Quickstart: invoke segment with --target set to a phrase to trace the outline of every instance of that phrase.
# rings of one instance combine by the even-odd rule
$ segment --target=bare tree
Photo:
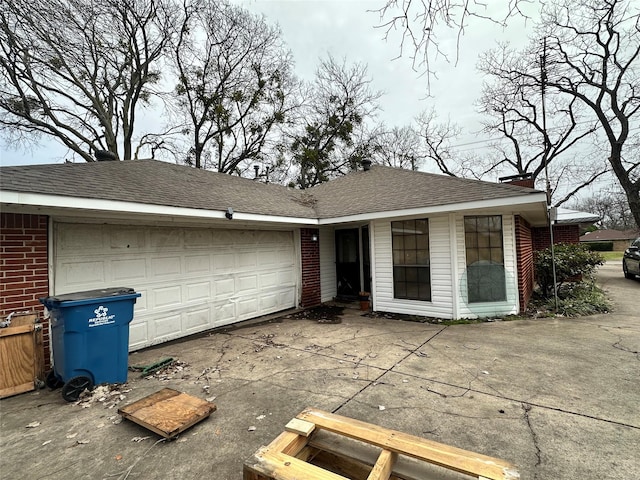
[[[0,126],[9,139],[21,143],[42,134],[57,139],[76,155],[87,161],[93,161],[92,150],[109,150],[119,158],[131,159],[137,116],[141,107],[149,104],[154,94],[153,88],[161,79],[161,58],[175,31],[175,12],[168,0],[96,0],[89,2],[78,0],[5,0],[0,14]]]
[[[609,146],[608,160],[625,194],[636,224],[640,227],[640,157],[630,150],[625,150],[625,145],[634,141],[640,113],[640,11],[634,2],[627,0],[564,0],[547,6],[544,10],[538,34],[546,40],[547,49],[545,55],[547,87],[577,100],[593,113],[604,132]]]
[[[450,176],[464,176],[464,167],[459,161],[463,159],[457,158],[452,146],[461,133],[461,127],[449,119],[443,122],[439,121],[437,113],[433,108],[419,114],[415,120],[417,124],[417,130],[423,143],[425,158],[435,163],[438,169],[443,173]]]
[[[295,184],[302,188],[307,188],[344,174],[354,167],[358,160],[364,157],[364,152],[355,141],[358,137],[367,138],[359,134],[359,130],[365,128],[367,120],[372,120],[378,107],[377,101],[382,93],[371,90],[366,66],[359,64],[347,65],[345,61],[339,62],[330,56],[321,62],[316,74],[316,78],[310,89],[304,109],[304,122],[301,130],[293,134],[289,149],[295,169]]]
[[[191,4],[185,3],[184,23],[174,50],[174,62],[178,76],[177,95],[178,109],[185,120],[185,130],[190,138],[190,148],[185,163],[225,173],[241,173],[254,161],[259,160],[275,127],[283,123],[292,106],[290,92],[296,86],[292,71],[292,58],[282,39],[278,28],[267,24],[263,17],[254,15],[239,7],[223,2],[197,1]]]
[[[564,177],[571,177],[571,186],[563,192],[563,199],[555,199],[554,204],[560,205],[609,171],[607,163],[590,161],[585,141],[597,131],[597,124],[593,119],[585,118],[582,104],[576,99],[567,97],[557,92],[548,92],[546,96],[546,117],[543,108],[542,91],[540,83],[540,70],[536,73],[536,66],[529,63],[532,55],[513,51],[505,44],[482,55],[478,67],[490,80],[484,83],[482,95],[478,103],[480,111],[485,116],[483,132],[490,135],[499,135],[501,139],[490,144],[494,154],[488,154],[484,162],[484,173],[493,171],[502,174],[530,174],[534,181],[547,176],[556,180],[546,185],[550,198]]]
[[[499,9],[485,0],[433,0],[428,2],[415,0],[385,0],[383,5],[374,11],[379,14],[380,22],[377,28],[383,30],[385,41],[397,32],[401,35],[399,57],[406,55],[412,60],[414,69],[426,71],[428,83],[435,72],[431,64],[438,56],[448,60],[449,54],[442,46],[439,34],[448,31],[454,31],[457,37],[455,57],[457,60],[461,38],[464,34],[469,21],[473,18],[490,22],[500,26],[505,26],[508,20],[518,16],[528,18],[522,7],[534,2],[530,0],[504,0],[499,3]]]
[[[390,129],[382,127],[378,127],[380,131],[371,142],[376,146],[372,149],[371,156],[371,160],[375,163],[392,167],[413,170],[417,170],[423,165],[425,158],[420,136],[413,127],[408,125],[401,127],[394,127]]]
[[[627,201],[626,196],[619,187],[615,186],[597,192],[583,200],[576,200],[572,202],[572,207],[578,210],[588,211],[597,214],[601,217],[601,226],[606,229],[627,230],[631,230],[636,226]]]

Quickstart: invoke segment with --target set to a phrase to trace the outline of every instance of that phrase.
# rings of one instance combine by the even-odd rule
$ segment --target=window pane
[[[465,227],[465,231],[470,233],[475,232],[476,232],[476,221],[475,217],[465,217],[464,221]]]
[[[430,301],[431,293],[429,267],[430,260],[429,253],[429,238],[428,219],[419,219],[391,223],[392,233],[392,239],[394,286],[394,294],[395,298]]]
[[[506,300],[506,289],[504,263],[504,255],[502,241],[502,216],[490,216],[465,217],[465,245],[467,264],[467,290],[469,302],[494,302]]]
[[[416,252],[415,250],[405,250],[405,264],[408,265],[414,265],[417,263]]]
[[[488,247],[490,246],[489,239],[489,234],[486,232],[480,232],[482,233],[478,233],[478,247],[482,248],[484,247]]]
[[[416,264],[421,265],[429,265],[429,251],[427,250],[417,250],[416,255],[417,255],[417,259]]]

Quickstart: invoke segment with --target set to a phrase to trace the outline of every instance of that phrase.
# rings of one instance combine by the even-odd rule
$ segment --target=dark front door
[[[354,298],[358,296],[358,292],[361,290],[360,279],[359,233],[359,229],[350,229],[346,230],[335,230],[336,252],[336,271],[338,284],[337,289],[338,297],[349,298]]]

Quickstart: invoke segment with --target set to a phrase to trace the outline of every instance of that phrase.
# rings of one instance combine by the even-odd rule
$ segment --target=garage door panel
[[[222,279],[216,279],[214,282],[214,294],[216,298],[222,298],[226,296],[233,296],[235,291],[235,282],[233,278],[224,278]]]
[[[149,344],[148,337],[148,329],[147,322],[142,319],[135,319],[130,325],[129,332],[129,345],[131,349],[143,348]]]
[[[116,281],[124,284],[138,281],[147,278],[147,269],[146,260],[143,258],[126,258],[128,259],[116,260],[111,261],[111,268],[113,279]]]
[[[171,257],[167,256],[165,257],[156,257],[151,259],[151,272],[154,277],[165,277],[170,276],[174,278],[178,277],[181,273],[181,258],[178,256]]]
[[[182,330],[182,324],[179,312],[169,312],[163,316],[157,315],[154,319],[150,320],[149,339],[158,343],[161,341],[179,337]]]
[[[72,292],[76,289],[85,290],[84,286],[88,284],[93,284],[104,285],[107,278],[105,261],[72,261],[60,263],[56,273],[56,282],[58,280],[67,286],[66,291],[56,293],[68,293]]]
[[[278,272],[266,272],[260,274],[260,290],[264,289],[276,287],[279,285],[278,278]]]
[[[258,299],[254,296],[249,297],[244,297],[238,300],[236,310],[236,315],[241,319],[253,318],[251,317],[257,316],[258,310]]]
[[[178,247],[183,247],[183,230],[178,228],[163,228],[161,229],[154,229],[149,231],[151,232],[150,239],[150,245],[155,252],[168,251],[174,251]]]
[[[208,300],[211,296],[211,286],[210,282],[207,281],[203,282],[186,284],[185,288],[186,292],[186,296],[185,298],[186,302],[191,302],[201,300]]]
[[[194,333],[210,328],[211,320],[211,307],[199,309],[188,312],[183,314],[184,319],[182,327],[185,332]]]
[[[240,295],[253,294],[257,294],[258,286],[257,275],[246,275],[244,276],[238,276],[235,283],[235,292]]]
[[[190,274],[207,274],[211,271],[210,256],[208,255],[192,255],[185,257],[185,273]]]
[[[227,301],[225,302],[219,302],[214,305],[213,312],[213,326],[225,325],[233,322],[235,318],[235,303]]]
[[[213,254],[213,271],[218,274],[223,273],[232,273],[235,268],[235,259],[232,251],[227,251],[229,252],[218,254]]]
[[[257,258],[257,254],[254,252],[243,252],[238,255],[238,262],[237,266],[242,270],[253,270],[257,267],[258,263]]]
[[[112,250],[138,250],[145,247],[146,234],[144,229],[134,229],[126,227],[119,227],[115,226],[109,228],[107,237],[109,241],[109,245]]]
[[[54,227],[55,265],[54,293],[58,294],[91,289],[118,286],[133,288],[143,295],[136,301],[133,321],[130,326],[130,349],[134,350],[215,327],[229,324],[295,306],[297,275],[293,232],[222,230],[135,226],[66,224],[56,223]]]
[[[168,287],[156,288],[152,289],[153,308],[161,308],[171,306],[177,306],[182,304],[182,296],[181,294],[182,290],[180,285]]]
[[[76,254],[83,253],[102,252],[104,249],[103,229],[98,225],[75,225],[76,228],[71,229],[61,228],[56,228],[56,237],[60,240],[56,243],[59,253],[67,253]]]
[[[211,230],[201,229],[188,229],[184,231],[184,245],[186,249],[194,248],[198,248],[210,246],[212,242],[213,235]]]

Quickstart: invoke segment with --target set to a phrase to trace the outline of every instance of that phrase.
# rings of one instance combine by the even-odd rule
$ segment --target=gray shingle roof
[[[300,218],[329,218],[378,212],[437,206],[494,199],[507,199],[511,197],[540,193],[529,188],[452,177],[380,166],[374,166],[368,171],[358,171],[304,191],[273,184],[266,184],[248,179],[152,160],[98,162],[0,167],[0,186],[2,190],[78,197],[221,211],[231,207],[237,212]]]
[[[4,190],[131,202],[176,207],[223,211],[230,207],[238,212],[291,217],[316,218],[314,211],[305,201],[306,193],[274,184],[266,184],[238,177],[152,160],[136,160],[132,161],[116,161],[36,165],[0,168],[0,188]]]
[[[320,218],[325,218],[425,207],[432,207],[467,202],[474,202],[495,199],[506,199],[510,197],[541,193],[536,190],[518,186],[473,180],[375,165],[368,171],[358,171],[312,188],[308,190],[317,201],[316,212]]]

